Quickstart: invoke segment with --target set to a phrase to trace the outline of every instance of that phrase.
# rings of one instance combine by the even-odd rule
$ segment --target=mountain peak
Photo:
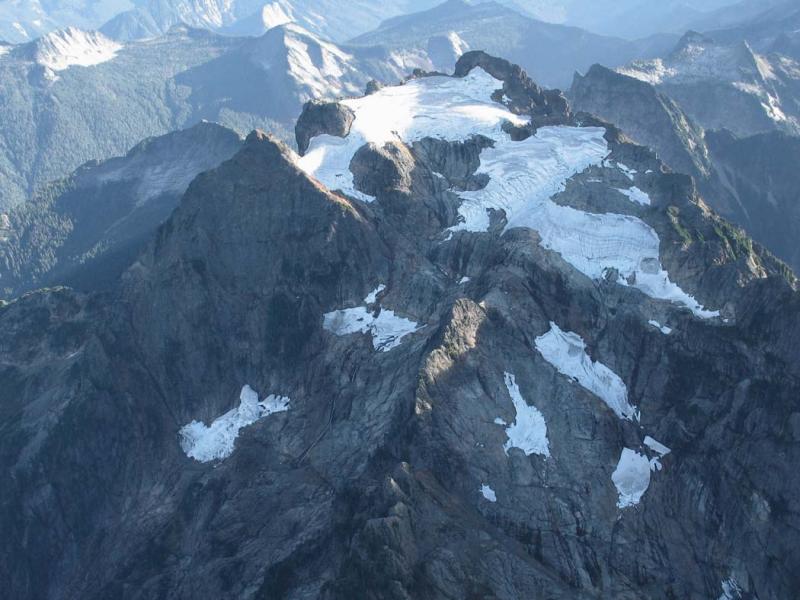
[[[32,59],[39,64],[53,71],[61,71],[74,66],[94,66],[112,60],[123,46],[117,42],[96,31],[86,31],[73,27],[51,32],[45,35],[31,43]]]

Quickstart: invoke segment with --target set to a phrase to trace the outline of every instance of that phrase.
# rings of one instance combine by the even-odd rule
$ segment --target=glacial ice
[[[612,480],[618,492],[618,508],[624,508],[638,504],[643,495],[649,487],[651,470],[649,461],[646,456],[628,448],[623,448],[618,464],[612,475]]]
[[[535,339],[536,347],[543,357],[561,373],[578,381],[580,385],[604,401],[619,418],[633,420],[638,417],[638,411],[629,403],[627,389],[621,378],[605,365],[592,360],[586,352],[586,346],[582,338],[575,333],[562,331],[555,323],[551,322],[551,330]]]
[[[546,457],[550,457],[549,445],[545,420],[543,415],[536,407],[528,405],[522,396],[513,374],[506,372],[504,376],[506,386],[515,408],[516,417],[513,423],[505,429],[508,441],[504,444],[504,449],[507,454],[511,448],[520,448],[526,455],[539,454]]]
[[[627,215],[589,213],[556,204],[549,198],[564,189],[567,179],[591,166],[602,164],[609,151],[604,128],[556,126],[542,127],[526,140],[515,142],[501,129],[505,122],[523,126],[527,121],[489,98],[502,84],[478,67],[464,78],[438,76],[412,80],[403,85],[387,87],[369,96],[341,101],[357,115],[345,139],[323,134],[312,139],[307,153],[298,160],[298,166],[329,188],[369,202],[375,198],[356,190],[349,166],[356,151],[368,141],[380,147],[393,140],[409,143],[427,137],[462,141],[478,134],[494,140],[494,147],[482,150],[479,172],[491,176],[488,185],[480,190],[461,192],[460,221],[450,231],[487,231],[489,224],[489,209],[503,209],[507,215],[507,228],[526,227],[538,231],[543,247],[558,253],[577,270],[593,279],[600,279],[611,269],[617,269],[620,285],[630,283],[651,297],[680,303],[691,309],[697,316],[706,318],[719,315],[704,308],[672,282],[660,263],[658,235],[643,220]],[[632,179],[634,171],[619,163],[618,168]]]
[[[245,385],[240,392],[240,405],[217,418],[208,427],[202,422],[194,420],[180,429],[181,447],[187,456],[201,462],[206,462],[227,458],[233,452],[235,443],[241,429],[271,414],[288,410],[290,399],[284,396],[270,395],[259,402],[258,395],[249,385]]]

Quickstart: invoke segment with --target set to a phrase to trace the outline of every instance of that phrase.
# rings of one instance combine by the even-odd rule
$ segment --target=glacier
[[[659,259],[660,240],[654,229],[637,217],[611,213],[595,214],[556,204],[550,198],[564,189],[567,180],[591,166],[602,164],[610,152],[601,127],[548,126],[539,128],[535,134],[522,141],[513,141],[502,129],[504,122],[522,126],[529,120],[511,112],[507,107],[490,99],[492,94],[501,84],[481,68],[476,68],[463,78],[435,76],[411,80],[402,85],[386,87],[369,96],[342,100],[341,104],[353,110],[355,117],[348,136],[341,138],[325,134],[313,138],[305,155],[296,160],[300,168],[329,188],[365,202],[372,202],[375,198],[356,189],[349,165],[357,150],[369,142],[379,147],[391,141],[410,143],[428,137],[457,141],[481,135],[494,140],[494,146],[481,152],[479,173],[489,175],[490,182],[481,190],[461,192],[460,221],[450,231],[486,231],[489,226],[489,209],[503,209],[507,218],[506,228],[526,227],[539,232],[542,246],[561,255],[566,262],[591,279],[601,279],[613,268],[619,274],[617,283],[634,286],[649,296],[686,306],[699,318],[717,317],[719,312],[707,310],[671,280]],[[625,194],[639,204],[649,203],[650,197],[636,187]],[[634,171],[618,163],[617,168],[631,178]]]

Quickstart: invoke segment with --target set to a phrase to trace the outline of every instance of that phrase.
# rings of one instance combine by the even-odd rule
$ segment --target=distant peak
[[[61,71],[73,66],[93,66],[113,59],[123,46],[117,42],[96,31],[86,31],[73,27],[48,33],[32,43],[34,51],[33,60],[39,64],[54,71]]]

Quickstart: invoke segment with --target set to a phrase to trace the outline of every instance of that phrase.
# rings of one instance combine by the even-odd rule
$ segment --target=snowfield
[[[601,399],[621,419],[634,420],[638,415],[637,410],[629,403],[627,387],[620,377],[602,363],[593,361],[586,352],[586,345],[580,336],[572,332],[564,332],[555,323],[551,322],[551,330],[534,340],[536,347],[543,357],[561,373],[576,380],[580,385]]]
[[[708,311],[671,281],[660,263],[658,234],[642,220],[628,215],[590,213],[557,204],[550,197],[564,189],[567,180],[590,166],[601,164],[610,153],[603,128],[556,126],[540,128],[536,134],[523,141],[515,142],[501,129],[506,121],[522,126],[528,121],[489,98],[502,84],[479,67],[463,78],[439,76],[412,80],[403,85],[384,88],[372,95],[341,101],[356,114],[350,133],[344,139],[324,134],[313,139],[306,154],[298,160],[299,167],[326,186],[369,203],[375,199],[356,189],[349,166],[356,151],[367,142],[380,147],[391,140],[412,143],[426,136],[455,141],[481,134],[495,141],[494,147],[482,151],[479,172],[490,175],[490,181],[483,189],[461,193],[460,222],[450,230],[485,231],[489,228],[489,209],[504,210],[507,218],[506,228],[527,227],[539,232],[542,246],[560,254],[564,260],[589,278],[599,279],[615,268],[620,284],[633,286],[652,297],[682,304],[702,318],[717,316],[719,312]],[[647,205],[651,199],[638,187],[620,191],[638,204]],[[632,171],[623,165],[617,165],[630,178]]]
[[[628,448],[623,448],[618,464],[612,475],[612,480],[618,491],[618,508],[624,508],[638,504],[641,498],[649,487],[651,470],[650,462],[646,456]]]
[[[245,385],[240,392],[240,405],[217,418],[208,426],[201,422],[195,420],[181,428],[179,432],[182,448],[187,456],[201,462],[207,462],[224,459],[231,455],[240,430],[271,414],[289,410],[290,399],[284,396],[270,395],[260,402],[258,395],[249,385]]]
[[[507,441],[503,447],[507,455],[511,448],[520,448],[526,455],[537,454],[546,457],[550,457],[549,445],[545,420],[541,412],[535,407],[529,405],[522,396],[513,374],[506,372],[504,376],[505,384],[514,405],[516,417],[513,423],[506,428]],[[505,424],[501,419],[500,423]]]

